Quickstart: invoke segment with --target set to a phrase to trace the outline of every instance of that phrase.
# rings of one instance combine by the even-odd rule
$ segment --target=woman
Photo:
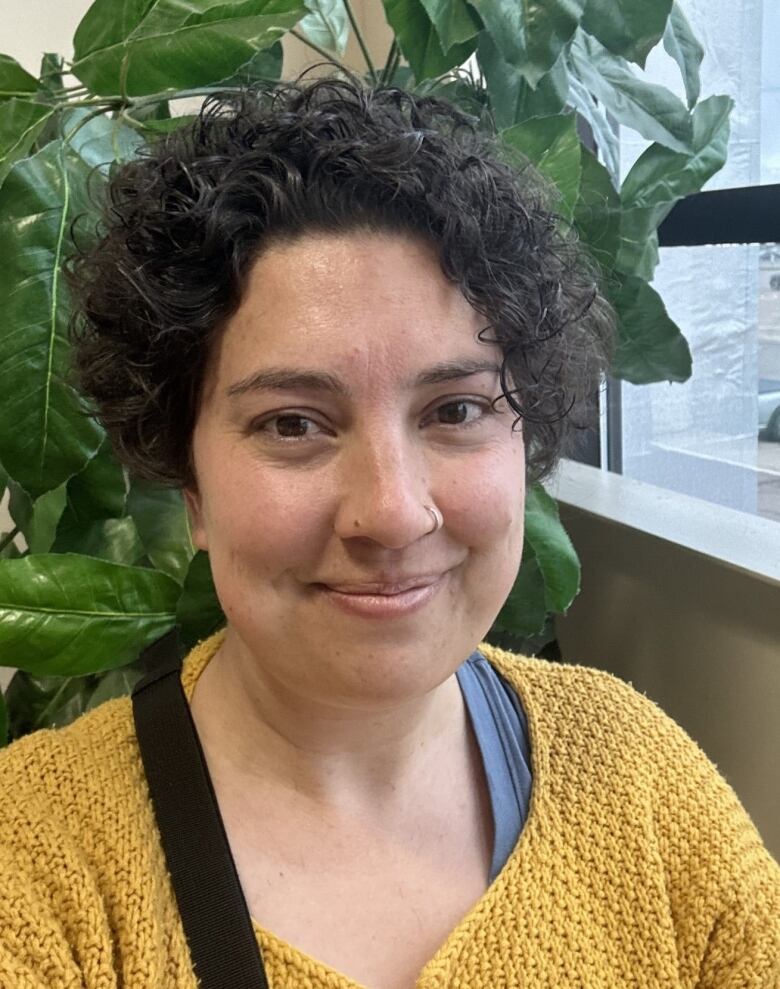
[[[181,681],[270,987],[384,988],[445,987],[777,986],[780,951],[780,873],[732,791],[694,743],[649,701],[607,673],[511,655],[481,643],[513,584],[522,556],[524,484],[549,472],[605,365],[611,319],[584,257],[557,224],[533,175],[508,162],[445,103],[327,81],[210,102],[194,125],[165,139],[113,176],[102,241],[71,272],[83,316],[75,341],[83,385],[130,470],[183,487],[195,545],[207,551],[228,626],[185,658]],[[0,987],[191,987],[196,980],[145,777],[129,697],[105,703],[67,728],[22,738],[0,757],[6,818],[1,848]],[[226,926],[220,901],[213,903],[215,943]],[[202,823],[182,816],[182,842]]]

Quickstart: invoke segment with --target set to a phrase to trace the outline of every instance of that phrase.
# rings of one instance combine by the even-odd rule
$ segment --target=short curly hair
[[[141,148],[136,157],[112,171],[93,246],[73,253],[65,267],[74,307],[71,334],[78,382],[111,439],[118,457],[134,475],[178,486],[194,484],[191,443],[205,371],[214,343],[229,316],[238,308],[250,267],[267,245],[311,232],[343,233],[364,230],[410,234],[427,239],[437,251],[442,270],[487,322],[479,337],[502,348],[502,393],[523,425],[529,480],[541,480],[554,468],[575,428],[580,427],[608,364],[613,331],[612,312],[600,293],[598,269],[552,207],[552,191],[531,167],[478,128],[475,120],[441,99],[417,96],[396,88],[369,88],[354,80],[322,79],[261,89],[251,88],[209,96],[195,120]]]

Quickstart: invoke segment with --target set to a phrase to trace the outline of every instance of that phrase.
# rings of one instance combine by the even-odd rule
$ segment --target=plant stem
[[[96,97],[94,98],[78,99],[70,101],[68,100],[63,101],[56,99],[46,104],[51,106],[54,109],[69,109],[83,107],[102,107],[106,109],[110,109],[118,106],[120,101],[117,97]]]
[[[391,78],[390,71],[398,49],[397,40],[394,38],[392,42],[385,62],[380,81],[381,86],[387,85],[390,78]]]
[[[0,553],[2,553],[6,548],[20,533],[20,527],[17,525],[9,532],[4,535],[0,540]]]
[[[401,56],[400,47],[397,46],[394,55],[393,62],[389,70],[387,77],[387,85],[391,85],[396,72],[398,68]]]
[[[335,57],[325,49],[311,41],[295,29],[291,29],[288,33],[300,41],[307,46],[313,49],[329,62],[337,66],[350,76],[354,75],[353,71],[346,66],[345,64]]]
[[[130,98],[123,109],[132,109],[156,103],[209,95],[213,93],[238,91],[240,87],[222,86],[220,87],[202,87],[185,90],[175,90],[163,91],[138,98]]]
[[[223,87],[205,87],[187,90],[174,90],[164,91],[139,98],[129,98],[124,102],[120,96],[106,97],[99,97],[92,99],[81,99],[58,101],[46,104],[51,106],[55,109],[69,109],[83,107],[95,107],[107,111],[112,110],[131,109],[168,100],[175,100],[207,95],[211,93],[233,91],[238,91],[238,87],[221,86]]]
[[[378,79],[376,70],[365,43],[351,7],[350,0],[343,0],[344,6],[354,34],[362,53],[371,77],[373,83],[376,84]]]
[[[16,98],[29,99],[37,95],[33,92],[25,91],[1,90],[0,93],[0,98],[4,99],[9,98]]]

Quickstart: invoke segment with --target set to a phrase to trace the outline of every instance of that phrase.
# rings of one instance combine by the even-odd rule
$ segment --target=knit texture
[[[614,676],[589,668],[518,657],[482,644],[481,651],[518,692],[529,722],[533,776],[531,811],[519,841],[502,872],[420,973],[417,989],[524,987],[528,989],[780,989],[780,871],[734,793],[697,745],[651,701]],[[35,732],[0,752],[0,989],[193,989],[197,986],[157,830],[135,734],[131,700],[127,696],[104,703],[65,728]],[[272,989],[358,989],[357,984],[254,924]],[[187,698],[222,638],[220,633],[196,647],[183,662],[182,681]]]

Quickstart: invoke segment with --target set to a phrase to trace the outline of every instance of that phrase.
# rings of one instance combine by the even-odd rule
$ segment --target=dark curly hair
[[[136,475],[175,485],[192,484],[191,440],[206,363],[221,328],[240,303],[248,269],[267,245],[309,232],[385,231],[420,235],[436,248],[443,271],[487,322],[479,338],[498,342],[503,354],[502,393],[523,424],[529,479],[540,480],[554,468],[574,427],[581,426],[608,362],[613,323],[610,309],[598,291],[597,269],[551,207],[551,191],[532,168],[477,129],[475,121],[444,101],[392,88],[369,89],[354,81],[328,79],[209,96],[195,120],[140,150],[137,157],[113,170],[94,245],[71,256],[65,269],[75,307],[71,335],[80,385],[109,434],[119,459]]]

